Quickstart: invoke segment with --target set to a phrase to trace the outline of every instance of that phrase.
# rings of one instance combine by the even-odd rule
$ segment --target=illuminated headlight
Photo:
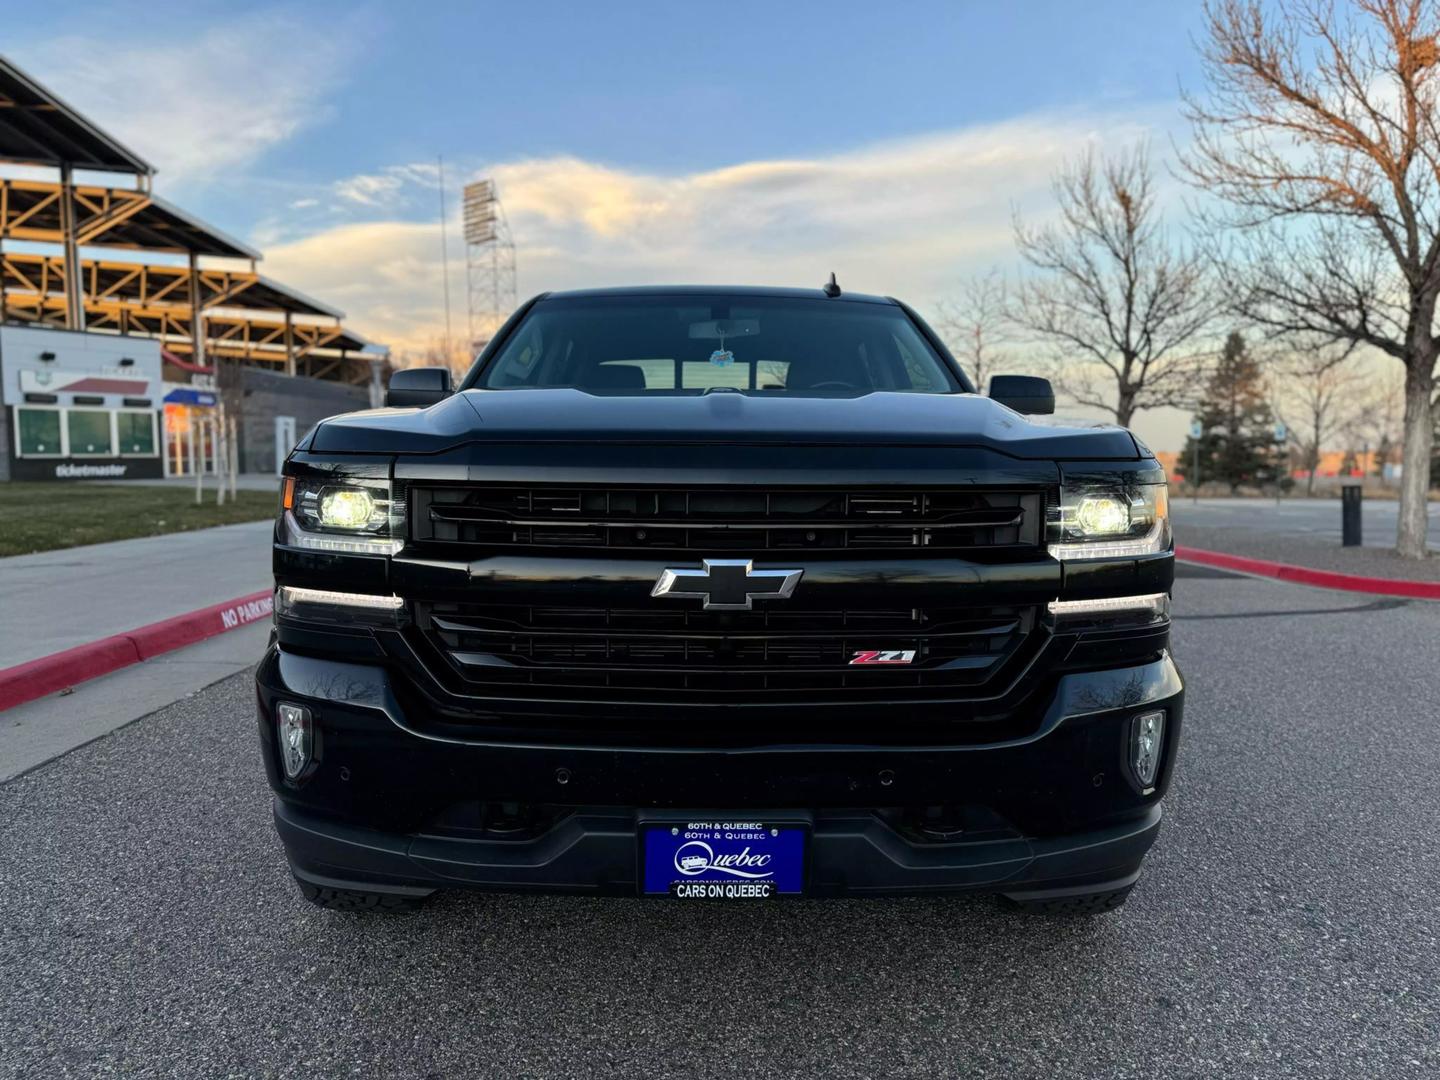
[[[1076,530],[1082,535],[1090,537],[1106,537],[1123,536],[1129,531],[1131,523],[1129,502],[1122,498],[1114,496],[1085,496],[1080,500],[1073,516]]]
[[[277,709],[277,733],[282,767],[286,778],[295,779],[310,761],[312,752],[312,724],[309,710],[301,706],[290,704],[278,704]]]
[[[1084,559],[1129,557],[1158,553],[1169,549],[1171,541],[1168,508],[1168,491],[1165,484],[1141,484],[1129,482],[1123,474],[1117,474],[1113,482],[1095,481],[1062,488],[1060,506],[1051,513],[1049,553],[1056,559]]]
[[[1130,725],[1130,763],[1137,781],[1142,789],[1149,789],[1154,786],[1161,760],[1166,716],[1164,710],[1140,714],[1132,718]]]
[[[319,522],[322,527],[349,530],[361,530],[369,527],[375,515],[376,501],[369,491],[363,489],[341,488],[330,488],[323,490],[319,500]]]
[[[392,555],[403,547],[404,521],[404,501],[395,497],[389,480],[342,476],[311,479],[295,477],[286,478],[282,510],[287,542],[292,546],[339,553]]]

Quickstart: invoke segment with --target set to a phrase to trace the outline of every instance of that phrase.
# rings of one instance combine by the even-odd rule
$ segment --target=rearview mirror
[[[451,370],[443,367],[416,367],[393,372],[389,382],[386,397],[386,405],[393,407],[427,407],[441,401],[452,393]]]
[[[1055,402],[1053,389],[1048,379],[1023,375],[996,375],[991,378],[989,386],[989,397],[1019,413],[1033,415],[1046,415],[1055,413]]]
[[[720,340],[756,336],[759,332],[759,319],[716,319],[689,324],[689,338],[693,340]]]

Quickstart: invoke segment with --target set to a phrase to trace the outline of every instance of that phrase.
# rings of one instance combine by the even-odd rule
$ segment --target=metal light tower
[[[469,329],[472,347],[477,351],[486,344],[517,305],[516,251],[507,220],[494,180],[484,179],[465,186],[463,196],[464,231],[467,250]]]

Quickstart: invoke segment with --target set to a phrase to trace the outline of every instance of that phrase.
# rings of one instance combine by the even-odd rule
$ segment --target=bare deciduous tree
[[[1211,0],[1203,55],[1210,91],[1205,99],[1186,97],[1197,140],[1183,163],[1191,179],[1230,205],[1224,223],[1234,227],[1230,295],[1235,313],[1278,334],[1314,334],[1373,347],[1405,364],[1404,466],[1397,550],[1408,557],[1425,556],[1426,502],[1433,437],[1432,408],[1437,350],[1434,322],[1440,291],[1440,61],[1440,7],[1431,0],[1356,0],[1340,8],[1321,0]]]
[[[1352,364],[1353,344],[1322,341],[1298,343],[1273,359],[1271,369],[1273,408],[1276,415],[1286,426],[1288,440],[1299,452],[1300,460],[1307,473],[1306,494],[1313,495],[1317,472],[1325,446],[1339,434],[1352,428],[1359,415],[1361,377]]]
[[[1092,152],[1059,172],[1053,185],[1061,216],[1057,223],[1032,228],[1017,220],[1015,230],[1020,255],[1040,274],[1021,285],[1014,311],[1014,320],[1054,348],[1053,377],[1057,390],[1082,405],[1107,411],[1122,425],[1129,425],[1136,411],[1159,406],[1193,406],[1204,375],[1199,343],[1216,309],[1203,257],[1171,246],[1156,207],[1152,169],[1145,145],[1101,161]]]
[[[1403,442],[1404,394],[1404,372],[1387,362],[1387,368],[1364,380],[1358,389],[1356,413],[1351,426],[1374,452],[1373,462],[1375,475],[1381,479],[1383,487],[1388,485],[1384,466],[1397,463],[1398,451]]]
[[[937,328],[956,358],[971,376],[978,390],[984,393],[990,375],[1017,370],[1013,354],[1013,328],[1008,319],[1009,290],[1003,275],[996,269],[970,279],[963,284],[956,298],[937,303]]]

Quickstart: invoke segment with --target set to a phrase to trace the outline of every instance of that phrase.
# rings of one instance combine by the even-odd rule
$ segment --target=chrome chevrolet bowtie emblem
[[[693,598],[702,599],[705,610],[751,610],[753,599],[789,598],[804,572],[800,569],[754,570],[752,559],[704,559],[701,569],[665,568],[652,591],[652,597]]]

